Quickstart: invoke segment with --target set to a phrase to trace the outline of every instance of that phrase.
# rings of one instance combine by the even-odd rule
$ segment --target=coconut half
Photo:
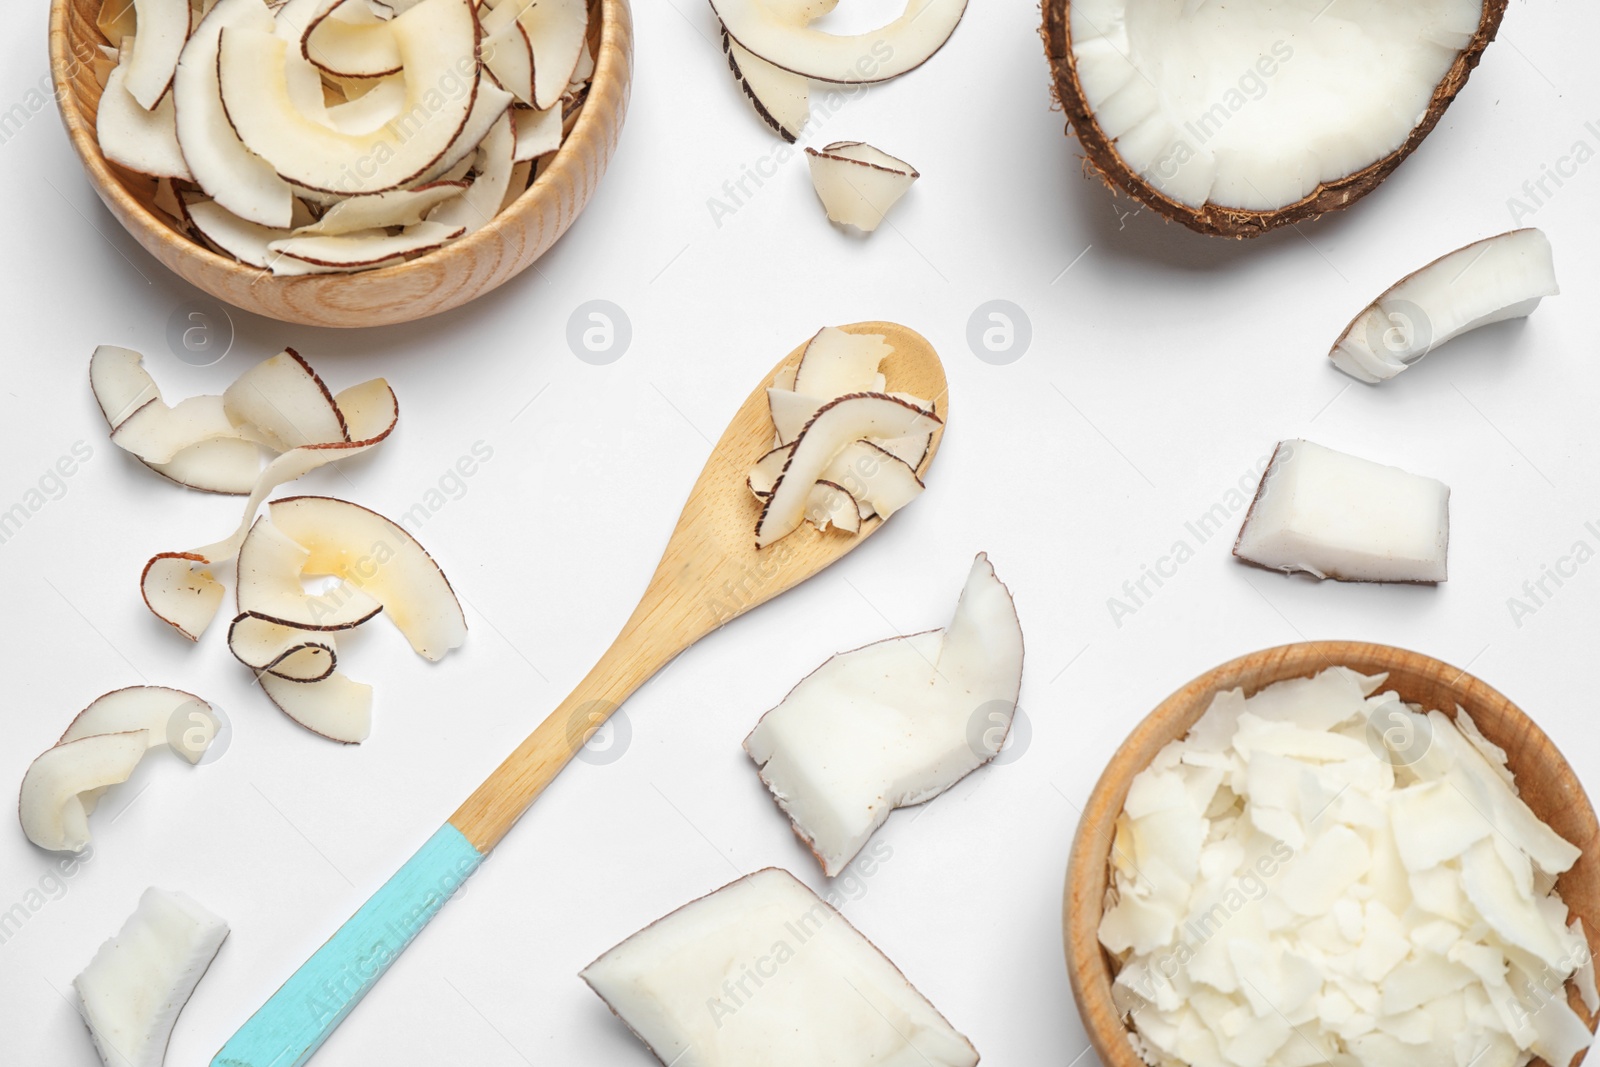
[[[1143,3],[1136,0],[1045,0],[1042,32],[1056,92],[1091,166],[1109,184],[1198,232],[1242,238],[1348,206],[1375,188],[1426,138],[1462,87],[1500,25],[1507,0],[1417,0],[1411,3]]]
[[[105,1067],[161,1067],[176,1020],[229,933],[227,924],[184,893],[151,888],[144,892],[137,907],[116,936],[104,943],[74,983],[79,1008]]]
[[[807,24],[829,5],[788,0],[712,0],[712,6],[727,34],[747,51],[778,67],[804,77],[828,82],[855,84],[881,82],[911,71],[932,57],[953,34],[964,13],[967,0],[909,0],[900,16],[876,28],[859,34],[839,35],[813,28]]]
[[[1446,581],[1449,534],[1449,488],[1441,482],[1301,440],[1279,442],[1232,550],[1236,557],[1265,567],[1346,581],[1434,583]]]
[[[1361,381],[1375,384],[1398,375],[1437,347],[1462,334],[1489,324],[1530,315],[1545,297],[1559,294],[1550,243],[1541,230],[1529,227],[1475,242],[1439,258],[1402,279],[1366,307],[1346,328],[1328,355],[1336,367]]]
[[[586,967],[580,976],[662,1063],[684,1067],[814,1067],[825,1064],[889,1067],[973,1067],[979,1060],[974,1048],[870,941],[828,904],[786,871],[770,867],[742,878],[671,913],[616,946]]]
[[[831,221],[856,227],[865,232],[872,232],[880,225],[887,213],[921,175],[908,164],[864,142],[839,141],[820,149],[805,148],[814,188]]]
[[[763,781],[792,822],[795,833],[812,849],[829,878],[842,871],[896,807],[918,804],[934,797],[998,754],[1014,716],[1022,676],[1023,640],[1012,598],[983,553],[976,557],[949,628],[888,640],[834,656],[796,686],[777,707],[766,713],[744,743]]]

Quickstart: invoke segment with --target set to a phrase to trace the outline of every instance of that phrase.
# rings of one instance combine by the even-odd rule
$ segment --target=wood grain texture
[[[101,0],[51,0],[49,39],[52,75],[61,117],[91,184],[110,212],[147,251],[179,276],[222,301],[257,314],[305,325],[355,328],[412,321],[455,308],[499,286],[532,264],[570,227],[598,185],[620,136],[631,89],[633,30],[629,0],[592,0],[590,35],[597,65],[587,96],[562,147],[521,198],[482,229],[439,250],[397,266],[357,273],[279,277],[214,253],[179,231],[171,220],[151,206],[155,181],[106,163],[99,149],[94,126],[100,92],[91,64],[97,45],[107,42],[95,24]]]
[[[759,505],[745,483],[750,466],[771,447],[773,432],[766,391],[773,373],[801,358],[803,343],[766,376],[736,413],[697,480],[644,595],[617,639],[581,683],[465,802],[450,820],[482,853],[492,848],[598,727],[636,689],[682,651],[719,626],[809,578],[857,547],[881,526],[884,519],[867,519],[858,535],[818,531],[808,525],[759,552],[753,543]],[[880,321],[840,327],[851,333],[882,333],[895,350],[882,364],[890,388],[932,401],[940,418],[948,420],[945,375],[937,354],[924,338],[903,326]],[[943,428],[936,432],[918,473],[925,473],[942,440]]]
[[[1064,903],[1064,938],[1070,981],[1086,1031],[1105,1067],[1145,1067],[1127,1040],[1127,1028],[1112,999],[1115,962],[1101,946],[1097,936],[1110,877],[1109,857],[1115,822],[1124,804],[1131,779],[1169,742],[1185,734],[1218,692],[1242,686],[1247,696],[1279,680],[1309,676],[1331,666],[1346,666],[1366,674],[1389,672],[1384,688],[1396,690],[1404,700],[1454,715],[1457,703],[1464,707],[1490,740],[1505,749],[1523,799],[1540,818],[1584,852],[1573,868],[1561,877],[1556,886],[1574,914],[1582,918],[1592,952],[1600,950],[1600,833],[1594,809],[1572,769],[1548,737],[1510,700],[1474,676],[1428,656],[1387,646],[1354,642],[1319,641],[1288,645],[1243,656],[1198,677],[1169,697],[1138,725],[1116,752],[1087,802],[1071,849]],[[1596,1025],[1573,990],[1569,1000],[1593,1030]]]

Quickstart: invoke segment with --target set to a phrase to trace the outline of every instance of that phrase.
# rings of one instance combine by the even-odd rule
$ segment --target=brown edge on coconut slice
[[[235,648],[233,639],[236,628],[246,620],[257,620],[311,634],[305,627],[292,626],[256,612],[242,610],[230,622],[227,640],[229,650],[236,660],[253,672],[271,674],[283,680],[305,684],[316,684],[336,672],[338,660],[337,652],[333,645],[311,640],[306,640],[285,649],[264,666],[247,662]],[[290,657],[311,649],[318,649],[327,653],[329,662],[326,670],[315,678],[295,677],[274,668]]]
[[[119,687],[103,693],[95,698],[76,714],[55,744],[67,743],[67,737],[86,713],[108,697],[138,689],[158,689],[182,696],[209,706],[209,702],[191,692],[167,686],[142,684]],[[114,731],[118,732],[134,732],[132,731]]]
[[[1066,116],[1084,154],[1083,167],[1114,190],[1126,194],[1160,214],[1202,234],[1240,239],[1259,236],[1278,227],[1315,219],[1328,212],[1347,207],[1376,189],[1430,134],[1461,90],[1499,29],[1510,0],[1484,0],[1478,28],[1434,89],[1426,112],[1401,145],[1390,154],[1334,182],[1324,183],[1296,202],[1268,211],[1224,207],[1209,202],[1197,208],[1178,202],[1151,186],[1125,163],[1099,125],[1079,83],[1070,30],[1070,0],[1043,0],[1040,34],[1052,76],[1052,94]]]
[[[656,926],[689,907],[739,883],[768,872],[779,872],[793,880],[818,900],[864,944],[873,950],[914,995],[923,1001],[929,1008],[977,1057],[981,1055],[968,1037],[954,1026],[932,1001],[917,987],[882,949],[848,919],[843,912],[785,868],[770,865],[739,877],[685,903],[631,933],[585,966],[578,975],[624,1026],[654,1056],[657,1051],[617,1010],[593,985],[585,975],[587,971],[621,945]]]
[[[834,162],[849,163],[916,180],[922,176],[911,164],[892,156],[880,149],[875,150],[896,160],[904,166],[904,170],[885,166],[836,154],[836,149],[840,147],[850,147],[864,145],[868,147],[877,148],[860,141],[837,141],[826,145],[820,150],[807,146],[804,150],[807,155],[827,159]]]
[[[192,642],[198,642],[202,634],[191,633],[178,624],[161,613],[150,601],[146,585],[151,570],[161,561],[175,559],[206,565],[210,565],[211,561],[201,555],[191,552],[162,552],[151,557],[146,563],[141,573],[140,582],[141,597],[151,613]],[[216,582],[212,576],[211,581]]]
[[[300,37],[299,46],[302,57],[319,71],[337,77],[364,79],[385,77],[400,73],[404,69],[403,64],[384,71],[356,74],[332,70],[321,63],[310,54],[310,38],[321,24],[343,5],[342,1],[332,4],[321,14],[312,19]]]
[[[797,133],[788,129],[772,115],[760,98],[751,88],[732,50],[733,39],[719,19],[719,27],[722,50],[726,58],[727,65],[744,95],[761,121],[784,140],[792,144],[797,142]]]
[[[292,346],[285,346],[281,351],[298,364],[318,388],[330,408],[333,412],[342,434],[342,442],[347,443],[351,441],[349,428],[343,412],[335,401],[334,395],[315,369]]]

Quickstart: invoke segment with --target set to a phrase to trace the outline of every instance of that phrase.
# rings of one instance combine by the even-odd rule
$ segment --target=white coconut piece
[[[1023,664],[1023,640],[1012,599],[983,553],[977,555],[949,628],[881,642],[833,657],[799,683],[777,707],[765,714],[743,747],[760,768],[760,777],[831,878],[843,870],[894,808],[921,803],[934,797],[998,754],[1015,712]]]
[[[371,267],[404,256],[432,250],[462,235],[466,228],[431,222],[422,222],[405,228],[400,233],[390,234],[380,230],[355,231],[333,236],[323,235],[293,236],[273,241],[268,248],[282,257],[322,267],[347,268]],[[273,259],[272,268],[276,273],[281,259]]]
[[[111,71],[99,103],[96,119],[96,133],[100,149],[108,161],[140,173],[156,177],[188,179],[192,176],[178,142],[173,97],[164,94],[153,108],[146,109],[132,95],[127,86],[128,64],[121,64]]]
[[[345,199],[334,205],[316,222],[295,230],[294,236],[343,235],[363,230],[413,226],[421,222],[434,207],[457,198],[470,186],[466,181],[435,181],[416,187]]]
[[[825,399],[798,393],[791,389],[768,388],[769,410],[775,428],[775,440],[780,447],[793,444],[807,424],[823,404]]]
[[[1528,227],[1481,240],[1441,257],[1391,286],[1349,324],[1329,354],[1336,367],[1361,381],[1373,384],[1393,378],[1447,341],[1487,324],[1529,316],[1545,297],[1559,294],[1550,243],[1541,230]]]
[[[118,346],[100,345],[91,355],[89,376],[91,391],[110,429],[114,430],[131,415],[152,400],[161,400],[161,394],[153,379],[142,366],[142,353]]]
[[[713,0],[712,7],[728,34],[744,48],[775,65],[799,75],[823,81],[854,84],[886,81],[916,68],[933,56],[955,31],[964,12],[967,0],[909,0],[901,16],[875,29],[852,35],[837,35],[812,28],[806,24],[824,6],[790,0]]]
[[[515,98],[491,79],[479,78],[472,108],[461,131],[446,152],[412,184],[419,184],[439,179],[454,180],[466,176],[462,166],[470,166],[477,149],[500,116],[514,105]]]
[[[359,95],[349,96],[342,102],[326,107],[323,114],[331,128],[348,135],[365,135],[378,130],[399,117],[406,103],[407,87],[406,78],[397,75],[373,79]]]
[[[529,161],[559,148],[564,138],[563,104],[559,101],[549,109],[541,111],[530,108],[516,108],[511,111],[514,123],[514,147],[513,162]]]
[[[850,534],[859,533],[862,507],[855,497],[841,485],[820,478],[812,487],[805,506],[805,519],[820,531],[831,527]]]
[[[22,781],[18,813],[25,835],[36,845],[49,850],[79,852],[90,843],[87,814],[79,794],[99,791],[127,780],[150,746],[147,730],[140,729],[119,733],[93,735],[58,744],[40,755],[30,765]]]
[[[185,206],[191,222],[203,238],[223,252],[246,265],[266,270],[278,257],[269,249],[272,242],[293,236],[293,230],[265,226],[238,216],[215,201],[185,198]]]
[[[348,582],[319,593],[308,593],[302,581],[311,552],[264,516],[256,520],[237,552],[237,591],[238,611],[303,631],[328,631],[353,628],[380,613],[383,604]]]
[[[335,671],[317,682],[291,681],[263,671],[256,676],[263,691],[275,705],[296,723],[328,739],[348,744],[360,743],[370,736],[372,688]]]
[[[805,519],[805,507],[811,488],[844,447],[861,438],[894,438],[934,430],[941,422],[933,412],[885,394],[856,394],[829,401],[821,408],[798,437],[793,452],[763,506],[756,530],[756,547],[766,547],[797,529]]]
[[[526,160],[514,164],[505,197],[500,206],[500,211],[506,211],[529,188],[533,175],[534,161]]]
[[[1449,488],[1438,481],[1343,453],[1303,440],[1281,441],[1257,491],[1233,550],[1237,557],[1269,568],[1310,573],[1320,578],[1354,581],[1435,583],[1447,580]]]
[[[370,78],[396,74],[402,69],[403,60],[398,40],[392,30],[390,21],[377,18],[362,4],[339,0],[309,22],[301,39],[301,53],[309,62],[328,74],[345,77]]]
[[[877,1067],[973,1067],[979,1054],[875,947],[841,915],[786,871],[768,868],[738,880],[671,913],[620,943],[585,968],[581,977],[663,1063],[691,1067],[815,1067],[820,1064],[871,1064]]]
[[[825,471],[823,480],[839,485],[858,502],[862,519],[875,516],[886,519],[915,499],[925,487],[913,468],[904,460],[871,441],[856,441],[846,447]]]
[[[161,1067],[176,1020],[229,933],[227,924],[185,894],[151,887],[142,894],[138,906],[115,937],[105,942],[74,983],[79,1007],[105,1067]]]
[[[528,102],[541,111],[555,106],[570,83],[585,49],[588,24],[588,0],[539,0],[535,4],[522,0],[502,0],[507,3],[520,5],[518,20],[526,31],[533,55],[534,98]]]
[[[595,61],[593,51],[586,39],[578,57],[578,61],[568,85],[569,92],[575,92],[585,87],[592,80],[595,70]]]
[[[263,444],[280,452],[306,445],[350,441],[349,430],[330,390],[311,366],[291,347],[244,372],[222,393],[223,410],[231,423]]]
[[[210,705],[195,694],[165,687],[142,685],[111,691],[96,699],[76,716],[58,741],[58,745],[92,736],[145,731],[147,747],[169,745],[179,756],[197,764],[217,734],[218,720]]]
[[[534,83],[534,60],[531,41],[518,16],[524,5],[524,0],[501,0],[492,4],[486,4],[480,20],[484,37],[480,51],[481,61],[497,82],[520,102],[531,106],[536,98]]]
[[[807,147],[806,151],[814,188],[831,221],[856,227],[865,232],[874,231],[894,204],[905,194],[920,175],[908,164],[860,142],[835,142],[820,150]]]
[[[360,454],[387,439],[398,420],[398,407],[393,393],[384,379],[374,379],[339,392],[334,398],[352,440],[302,446],[276,456],[261,472],[247,500],[238,526],[224,539],[189,551],[160,553],[147,563],[140,585],[148,608],[191,640],[197,640],[209,624],[221,600],[222,591],[208,567],[233,559],[249,530],[257,509],[274,488],[336,460]]]
[[[197,443],[218,439],[245,440],[243,436],[225,414],[222,396],[203,395],[188,398],[171,407],[158,399],[151,400],[123,421],[112,431],[111,440],[124,450],[150,464],[168,463],[180,452]]]
[[[327,678],[337,668],[337,652],[332,634],[326,631],[309,632],[249,613],[241,613],[231,621],[228,637],[229,650],[240,662],[257,672],[267,672],[288,681],[317,682]]]
[[[224,26],[243,26],[270,33],[273,19],[261,0],[218,0],[197,26],[181,53],[173,83],[173,98],[176,109],[176,137],[196,184],[223,210],[259,226],[285,229],[291,225],[293,197],[289,187],[267,162],[245,148],[234,131],[223,108],[217,70],[217,53]]]
[[[430,222],[466,233],[473,232],[488,224],[498,211],[509,191],[514,163],[515,138],[512,111],[503,114],[491,129],[478,150],[476,168],[478,173],[464,193],[440,205],[427,216]]]
[[[425,549],[403,528],[375,512],[343,500],[318,496],[297,496],[272,501],[267,510],[273,527],[308,552],[303,572],[338,577],[365,596],[382,605],[386,617],[401,631],[417,653],[435,662],[465,641],[467,628],[464,614],[445,575]]]
[[[126,88],[138,105],[148,111],[153,110],[169,88],[182,50],[190,32],[190,11],[188,0],[133,0],[136,33],[131,47],[121,63],[126,69]]]
[[[883,335],[850,333],[834,327],[823,327],[808,343],[796,368],[791,388],[794,392],[827,400],[851,393],[886,391],[886,381],[878,367],[894,351]]]
[[[464,127],[474,104],[475,92],[443,93],[437,86],[460,83],[459,59],[476,53],[478,26],[471,0],[424,0],[388,24],[405,59],[406,98],[400,107],[401,117],[366,135],[342,134],[309,117],[290,89],[289,43],[279,35],[245,27],[225,27],[220,38],[219,71],[222,99],[232,125],[245,146],[271,163],[282,178],[311,189],[352,194],[380,192],[416,180],[442,157]]]
[[[761,121],[790,143],[794,143],[809,120],[809,83],[807,79],[775,65],[750,52],[736,41],[723,28],[721,38],[730,71]]]

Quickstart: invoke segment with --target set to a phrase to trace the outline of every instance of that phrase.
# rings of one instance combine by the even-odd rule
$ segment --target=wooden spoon
[[[755,549],[755,529],[760,507],[745,483],[750,466],[771,447],[773,430],[767,398],[768,383],[780,369],[800,360],[803,343],[761,381],[732,419],[693,488],[661,560],[637,608],[591,672],[461,806],[443,827],[259,1009],[213,1058],[212,1067],[298,1067],[306,1061],[611,713],[658,670],[713,629],[809,578],[854,549],[883,523],[878,517],[863,522],[859,534],[820,533],[808,525],[763,550]],[[940,418],[947,418],[946,378],[933,347],[917,333],[894,323],[868,322],[841,327],[849,333],[882,334],[894,350],[881,366],[891,389],[931,400]],[[942,440],[942,426],[934,435],[917,473],[924,474]]]

